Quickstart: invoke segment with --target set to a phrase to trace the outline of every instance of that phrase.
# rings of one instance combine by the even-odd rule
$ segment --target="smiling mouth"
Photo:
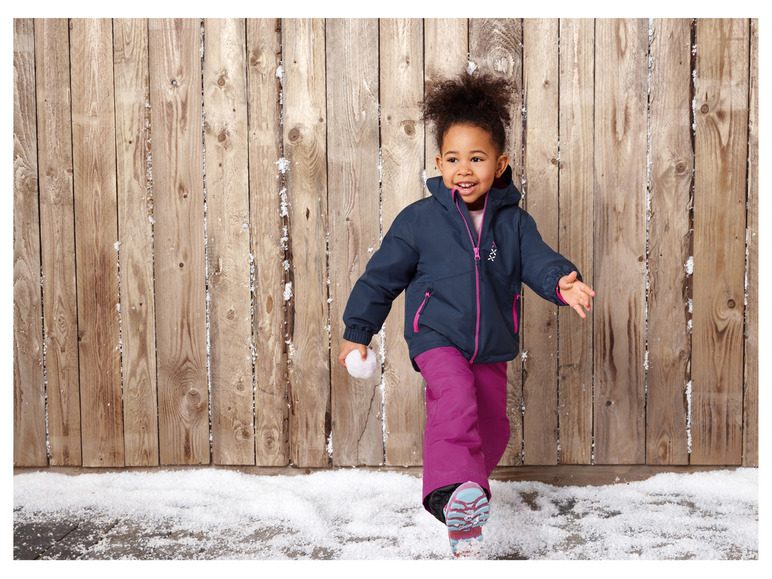
[[[458,183],[456,186],[460,194],[467,195],[473,192],[477,185],[476,183]]]

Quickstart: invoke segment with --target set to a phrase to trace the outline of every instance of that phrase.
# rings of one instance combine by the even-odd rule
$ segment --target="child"
[[[518,353],[519,300],[523,281],[543,298],[557,304],[568,304],[584,319],[583,307],[589,312],[593,290],[582,282],[575,266],[544,243],[532,218],[517,206],[521,196],[513,184],[505,148],[505,126],[509,121],[510,86],[505,80],[477,74],[464,76],[438,84],[423,102],[424,120],[432,121],[440,153],[435,159],[442,176],[426,180],[431,195],[408,206],[398,215],[352,291],[344,313],[345,331],[338,361],[345,366],[345,357],[355,349],[365,358],[367,345],[382,326],[394,299],[406,289],[405,337],[414,369],[419,370],[426,382],[426,420],[423,463],[423,506],[447,526],[452,553],[457,556],[479,552],[483,526],[488,518],[490,492],[488,478],[504,453],[511,432],[506,412],[507,365]]]

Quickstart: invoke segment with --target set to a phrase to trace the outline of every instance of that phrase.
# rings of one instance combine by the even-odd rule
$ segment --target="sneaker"
[[[489,503],[485,492],[480,485],[472,482],[466,482],[458,487],[452,494],[443,510],[446,520],[451,550],[455,557],[468,557],[478,555],[481,549],[482,541],[482,526],[487,522],[489,515]]]

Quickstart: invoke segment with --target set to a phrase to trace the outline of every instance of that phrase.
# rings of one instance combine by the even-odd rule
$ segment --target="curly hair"
[[[423,120],[432,122],[435,139],[440,150],[446,133],[454,124],[466,124],[478,127],[490,133],[493,142],[500,152],[504,152],[506,139],[505,127],[509,124],[511,117],[509,109],[514,88],[513,84],[506,79],[488,74],[477,73],[471,74],[462,73],[458,77],[442,81],[432,87],[422,103]]]

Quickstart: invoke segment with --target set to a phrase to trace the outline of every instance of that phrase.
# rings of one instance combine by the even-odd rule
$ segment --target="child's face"
[[[467,205],[472,205],[490,190],[495,177],[501,176],[508,164],[508,156],[499,153],[492,140],[489,132],[477,126],[456,124],[451,126],[443,138],[441,154],[436,157],[436,164],[441,173],[445,186],[451,190],[456,189]]]

